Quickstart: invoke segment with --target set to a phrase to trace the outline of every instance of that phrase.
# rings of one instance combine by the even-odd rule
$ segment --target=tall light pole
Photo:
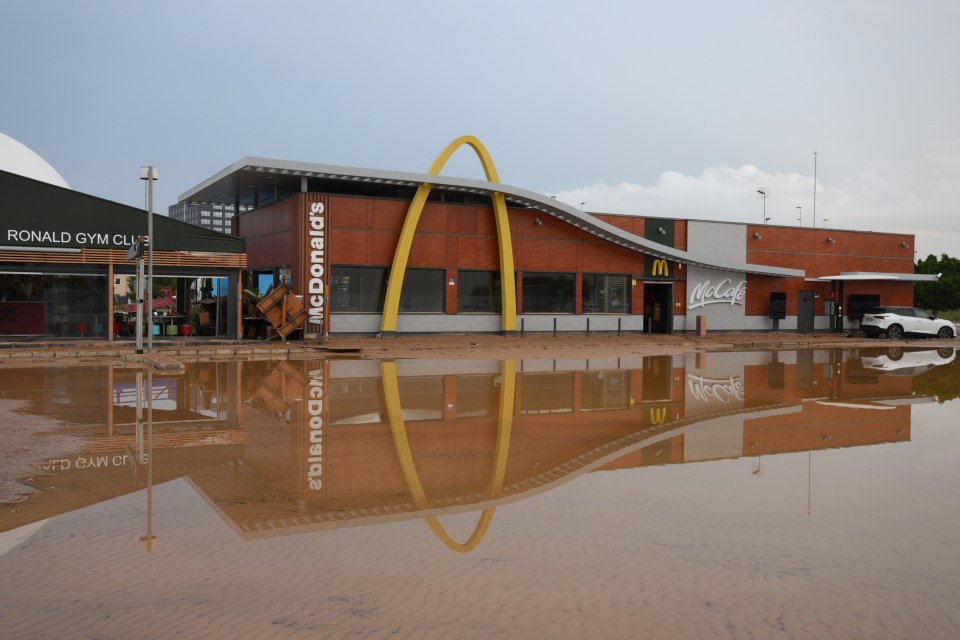
[[[763,201],[763,224],[767,223],[768,218],[766,217],[765,204],[767,193],[764,189],[758,189],[757,192],[762,197]]]
[[[814,158],[814,175],[813,198],[813,227],[816,228],[816,202],[817,180],[817,152],[815,149]]]
[[[825,218],[822,221],[822,226],[825,228],[828,220],[829,219]]]
[[[799,225],[798,226],[802,227],[802,206],[795,206],[798,210],[799,214],[798,221],[799,221]]]
[[[147,326],[147,333],[148,339],[147,352],[152,354],[153,346],[153,281],[154,265],[153,256],[155,243],[153,225],[153,182],[158,179],[159,175],[157,168],[152,166],[140,166],[140,179],[147,181],[148,204],[147,251],[148,270],[146,288],[148,294],[144,297],[150,301],[146,311],[148,319]]]
[[[583,213],[583,209],[585,204],[585,202],[581,202],[580,205],[580,209],[582,214]]]

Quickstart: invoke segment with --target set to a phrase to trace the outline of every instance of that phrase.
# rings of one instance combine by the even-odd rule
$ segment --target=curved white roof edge
[[[833,275],[821,276],[814,278],[807,278],[804,280],[813,282],[824,281],[863,281],[876,280],[910,282],[934,282],[939,280],[940,274],[917,274],[874,272],[840,272],[839,274]]]
[[[68,189],[72,188],[65,179],[47,162],[41,156],[25,145],[0,131],[0,169],[25,177]]]
[[[656,257],[713,269],[766,275],[803,277],[806,271],[732,261],[718,261],[660,244],[630,233],[550,197],[510,185],[481,180],[385,170],[381,170],[280,160],[256,157],[247,157],[231,165],[179,196],[178,201],[192,201],[204,190],[235,172],[242,170],[362,182],[370,182],[415,187],[426,182],[439,189],[489,195],[494,192],[501,192],[511,200],[568,223],[591,234],[629,249]]]

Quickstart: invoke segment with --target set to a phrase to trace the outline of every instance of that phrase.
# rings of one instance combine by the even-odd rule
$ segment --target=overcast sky
[[[245,156],[422,172],[449,140],[466,133],[478,136],[490,150],[504,182],[550,195],[594,212],[760,222],[763,215],[757,188],[769,190],[766,208],[771,224],[813,224],[815,151],[817,155],[816,223],[835,228],[916,233],[919,255],[960,252],[960,4],[957,0],[878,0],[583,2],[473,2],[170,1],[32,0],[0,3],[0,53],[4,62],[0,130],[42,155],[76,190],[143,207],[139,165],[152,163],[161,169],[155,202],[163,212],[181,193]],[[450,175],[482,177],[479,165],[464,149],[446,168]]]

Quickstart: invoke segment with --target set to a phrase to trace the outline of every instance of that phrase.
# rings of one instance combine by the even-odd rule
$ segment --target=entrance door
[[[644,283],[644,318],[645,328],[654,333],[672,333],[672,283]]]
[[[797,329],[799,333],[812,333],[814,330],[814,291],[798,291],[798,297],[797,320]]]

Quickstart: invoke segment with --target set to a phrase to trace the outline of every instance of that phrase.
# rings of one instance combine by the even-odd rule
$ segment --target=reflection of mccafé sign
[[[725,403],[735,400],[742,402],[744,399],[743,378],[731,376],[725,379],[713,379],[688,373],[687,378],[688,387],[692,395],[698,400],[705,402],[709,402],[714,400]]]
[[[730,278],[722,280],[715,285],[708,279],[694,286],[689,296],[688,309],[702,308],[707,305],[724,303],[731,305],[742,305],[745,296],[746,280],[734,284]]]
[[[322,327],[324,319],[325,229],[325,205],[321,202],[315,202],[310,205],[308,217],[308,231],[307,235],[309,262],[309,276],[307,286],[307,308],[309,315],[308,322]]]
[[[323,483],[323,450],[324,438],[323,397],[324,393],[323,384],[323,369],[318,369],[309,372],[310,381],[308,387],[307,411],[309,424],[307,468],[306,478],[309,488],[316,491],[322,489]]]

